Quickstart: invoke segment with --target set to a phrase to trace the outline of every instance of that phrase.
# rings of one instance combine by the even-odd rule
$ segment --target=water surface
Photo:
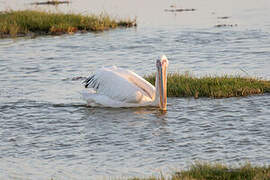
[[[168,112],[163,114],[154,108],[124,108],[116,109],[87,107],[79,94],[84,90],[81,81],[96,69],[105,66],[115,65],[133,70],[142,76],[155,72],[155,59],[162,54],[166,54],[170,62],[169,72],[189,72],[197,76],[230,74],[270,79],[270,41],[269,2],[265,0],[258,1],[218,2],[211,0],[202,2],[194,1],[93,1],[74,1],[69,5],[59,6],[57,10],[87,13],[104,11],[118,17],[137,17],[139,27],[94,33],[30,38],[4,39],[0,41],[0,179],[100,179],[112,177],[158,175],[161,171],[166,174],[178,168],[184,168],[196,160],[218,161],[233,165],[247,161],[259,165],[270,164],[270,136],[269,132],[270,124],[270,94],[238,98],[218,99],[168,98]],[[31,0],[14,1],[1,1],[1,10],[9,8],[54,8],[52,7],[30,7]],[[173,13],[163,11],[173,5],[182,8],[196,8],[194,12]],[[216,24],[237,24],[237,26],[217,28]],[[218,19],[227,15],[228,19]]]

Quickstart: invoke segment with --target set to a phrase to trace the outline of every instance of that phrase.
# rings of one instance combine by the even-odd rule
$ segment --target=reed
[[[237,97],[242,96],[246,96],[255,94],[270,93],[270,81],[262,80],[254,78],[235,76],[228,76],[228,75],[217,77],[207,76],[199,78],[198,77],[194,77],[188,73],[184,74],[174,73],[169,73],[168,76],[167,93],[169,97],[192,97],[197,98],[201,97],[220,98]],[[146,80],[153,84],[155,83],[155,76],[154,74],[146,76],[145,77]]]
[[[223,164],[217,163],[204,163],[196,162],[196,163],[192,165],[186,170],[179,171],[174,173],[171,177],[172,178],[166,178],[163,176],[158,177],[140,178],[131,178],[128,180],[166,180],[164,179],[173,180],[266,180],[270,179],[270,166],[253,166],[249,163],[247,163],[239,167],[229,167]]]
[[[97,15],[88,15],[74,14],[56,13],[39,11],[27,10],[11,11],[0,12],[0,37],[13,37],[31,35],[58,35],[67,33],[71,34],[78,31],[83,32],[98,31],[102,31],[119,27],[129,27],[136,26],[136,20],[116,20],[105,14]]]

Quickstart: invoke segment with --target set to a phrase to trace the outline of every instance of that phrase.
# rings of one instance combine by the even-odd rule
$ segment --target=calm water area
[[[33,38],[0,39],[0,179],[56,179],[106,179],[122,177],[147,176],[163,174],[168,175],[177,169],[184,169],[196,161],[221,162],[230,165],[238,165],[248,161],[255,165],[270,165],[270,94],[236,98],[221,99],[199,98],[168,98],[168,112],[162,113],[155,108],[103,108],[87,107],[80,94],[84,89],[81,81],[100,67],[114,65],[132,70],[142,76],[155,72],[155,60],[164,53],[169,60],[169,72],[191,73],[195,76],[214,75],[237,75],[254,77],[270,80],[270,1],[266,0],[230,0],[226,1],[206,0],[171,0],[167,1],[157,0],[103,0],[99,1],[75,0],[68,4],[55,7],[30,5],[34,0],[0,0],[0,11],[11,9],[33,9],[88,14],[93,13],[98,14],[105,12],[117,18],[137,18],[137,28],[119,29],[103,32],[56,36],[45,36]],[[164,9],[193,8],[196,11],[169,12]],[[228,26],[215,27],[224,24]]]

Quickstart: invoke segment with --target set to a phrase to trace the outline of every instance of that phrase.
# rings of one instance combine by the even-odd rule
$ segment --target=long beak
[[[167,72],[166,68],[167,68],[165,64],[162,64],[159,71],[159,82],[160,88],[159,86],[160,90],[160,109],[162,110],[166,110],[167,108],[167,79],[166,75],[167,77],[166,70]]]

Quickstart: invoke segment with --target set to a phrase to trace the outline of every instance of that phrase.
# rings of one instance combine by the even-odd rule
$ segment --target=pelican
[[[158,107],[162,110],[166,110],[167,106],[167,76],[168,60],[164,54],[160,59],[156,60],[156,67],[157,69],[156,74],[155,87],[143,78],[138,75],[132,71],[119,68],[115,66],[107,68],[102,68],[98,70],[92,75],[90,76],[83,82],[86,88],[90,87],[90,90],[82,93],[83,98],[89,106],[114,107],[114,108],[121,107],[130,107],[153,106]]]

